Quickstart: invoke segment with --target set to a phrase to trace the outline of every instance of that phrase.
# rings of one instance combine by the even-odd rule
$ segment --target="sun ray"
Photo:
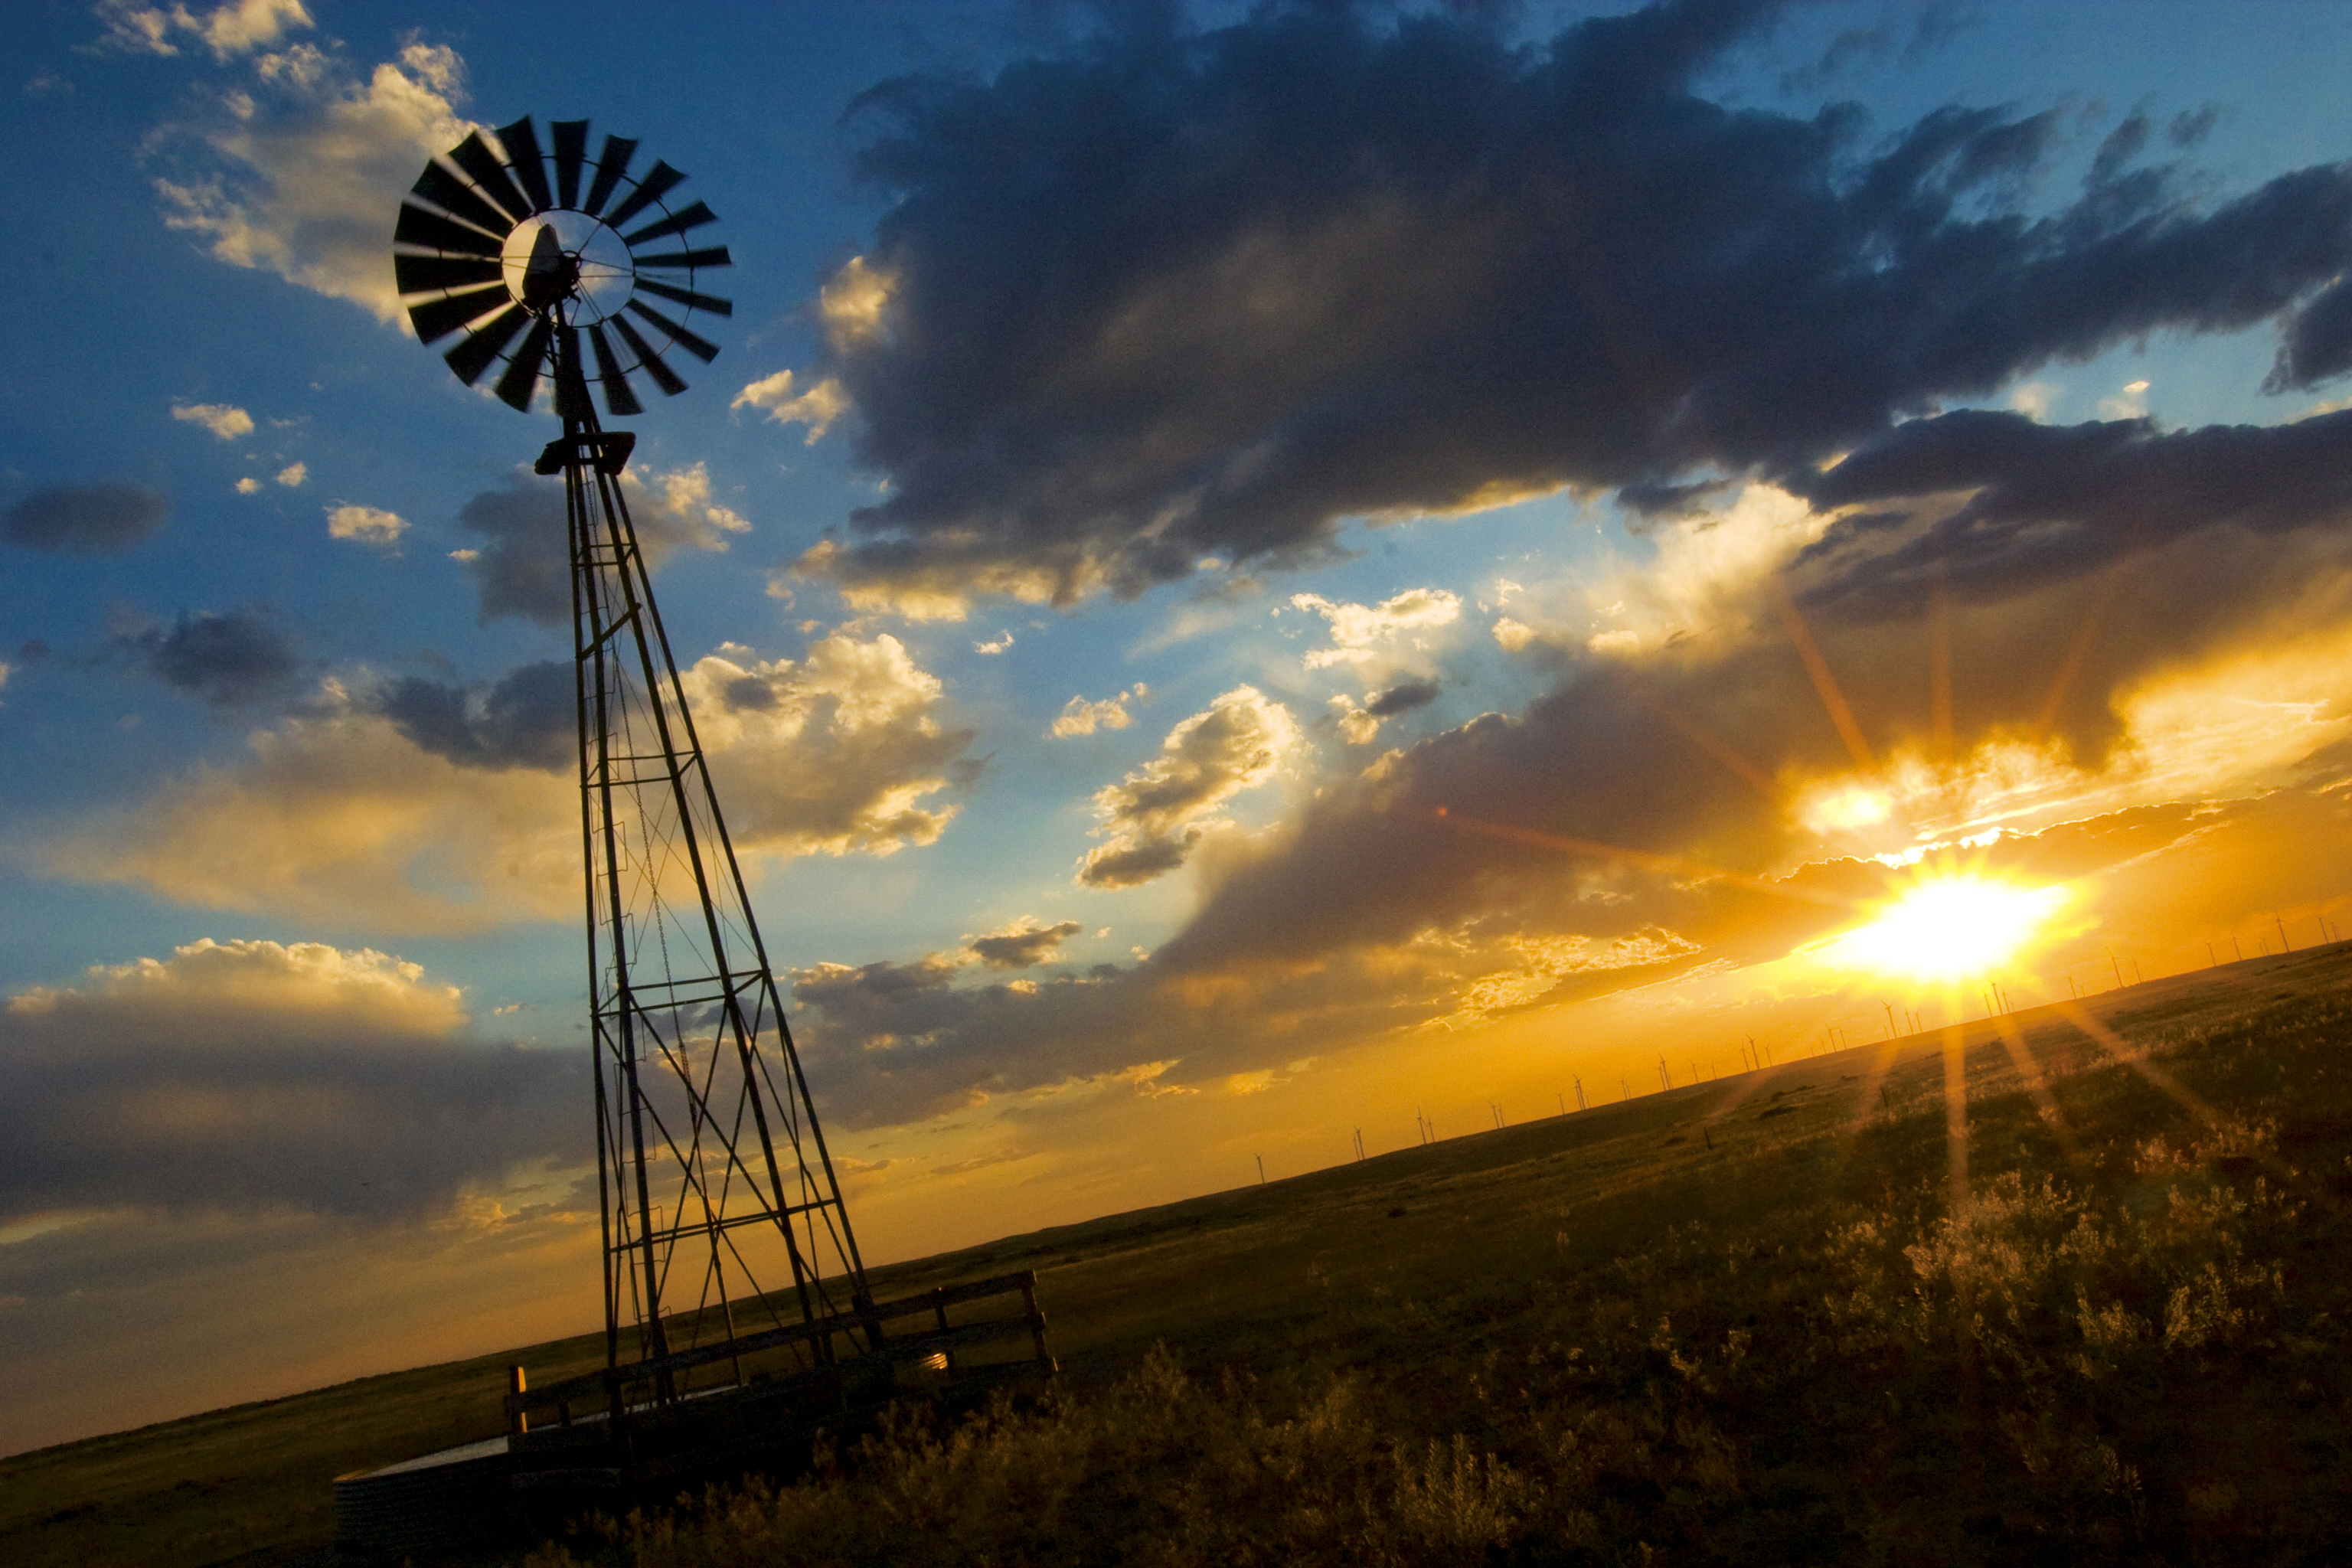
[[[2032,744],[2039,745],[2051,732],[2066,695],[2102,630],[2106,613],[2118,595],[2126,573],[2122,563],[2102,574],[2080,628],[2056,674],[2050,691],[2030,733]]]
[[[1899,1058],[1902,1047],[1898,1039],[1889,1039],[1872,1054],[1857,1091],[1858,1107],[1861,1112],[1857,1125],[1866,1121],[1874,1110],[1885,1110],[1892,1109],[1885,1098],[1880,1098],[1874,1108],[1872,1103],[1874,1096],[1877,1096]]]
[[[2070,1001],[2051,1005],[2121,1064],[2131,1068],[2208,1128],[2219,1131],[2228,1125],[2219,1112],[2144,1050],[2136,1049],[2079,1004]],[[2292,1180],[2295,1173],[2276,1158],[2257,1152],[2252,1156],[2270,1173],[2282,1181]]]
[[[1815,687],[1828,714],[1860,770],[1868,774],[1878,772],[1876,762],[1854,715],[1784,582],[1777,575],[1766,578],[1791,641]]]
[[[2004,1014],[1997,1021],[1999,1037],[2025,1089],[2033,1099],[2044,1122],[2072,1165],[2081,1168],[2085,1163],[2085,1156],[2052,1093],[2044,1073],[2011,1015]]]
[[[1629,676],[1621,680],[1626,694],[1757,791],[1765,799],[1777,805],[1780,795],[1775,782],[1753,763]]]
[[[1722,881],[1778,897],[1839,909],[1853,909],[1853,900],[1799,887],[1789,886],[1685,858],[1591,841],[1454,814],[1445,806],[1437,806],[1431,815],[1466,832],[1604,860],[1616,861],[1680,876]]]
[[[1955,732],[1952,686],[1951,607],[1948,589],[1945,583],[1945,563],[1939,558],[1937,563],[1937,584],[1930,596],[1928,619],[1931,746],[1936,764],[1949,767],[1955,754]]]
[[[1966,1026],[1955,1022],[1943,1031],[1942,1058],[1948,1166],[1948,1202],[1949,1213],[1957,1218],[1966,1213],[1969,1189],[1969,1127],[1967,1120]]]
[[[1860,1139],[1877,1112],[1894,1113],[1893,1105],[1880,1093],[1895,1066],[1899,1065],[1902,1047],[1897,1041],[1882,1042],[1870,1056],[1857,1090],[1855,1114],[1832,1142],[1831,1170],[1842,1171],[1859,1145]]]

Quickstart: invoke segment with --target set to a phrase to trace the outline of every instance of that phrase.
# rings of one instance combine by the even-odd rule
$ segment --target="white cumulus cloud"
[[[340,503],[325,508],[330,536],[382,548],[394,548],[410,524],[393,511],[358,504]]]
[[[891,275],[868,268],[862,257],[852,258],[820,290],[820,311],[830,337],[837,347],[851,344],[876,337],[883,331],[884,318],[896,281]]]
[[[828,377],[800,393],[794,393],[794,373],[788,368],[746,385],[730,403],[730,411],[749,406],[764,412],[769,419],[785,425],[798,423],[807,426],[806,444],[814,446],[849,406],[848,395],[836,380]]]
[[[173,419],[201,426],[220,440],[231,442],[253,432],[256,424],[247,410],[229,405],[203,404],[188,405],[174,403],[171,409]]]
[[[137,4],[137,0],[100,0],[94,12],[106,29],[100,47],[127,52],[170,56],[178,54],[183,39],[200,40],[219,60],[273,45],[290,31],[311,28],[314,22],[299,0],[227,0],[206,10],[178,4],[163,6]]]
[[[727,535],[749,532],[752,524],[739,513],[712,500],[712,483],[706,463],[698,460],[688,467],[665,472],[647,468],[641,480],[625,474],[624,482],[634,492],[633,500],[651,508],[652,515],[640,522],[641,531],[654,536],[644,540],[650,558],[656,540],[665,548],[684,545],[708,550],[725,550]]]
[[[1377,605],[1334,602],[1309,592],[1292,595],[1294,606],[1323,616],[1329,624],[1332,647],[1307,651],[1303,661],[1308,668],[1318,668],[1344,663],[1364,664],[1379,657],[1386,646],[1408,632],[1447,626],[1458,618],[1462,605],[1457,595],[1437,588],[1413,588],[1388,598]]]
[[[1160,755],[1093,796],[1106,840],[1081,861],[1076,879],[1088,886],[1116,888],[1138,885],[1181,866],[1204,835],[1219,809],[1236,794],[1267,781],[1299,743],[1299,731],[1287,708],[1245,685],[1217,697],[1208,709],[1179,722],[1163,741]]]
[[[230,94],[215,124],[194,132],[205,153],[182,177],[156,180],[169,226],[204,237],[213,256],[234,266],[266,269],[321,294],[355,301],[385,321],[404,321],[387,258],[390,216],[428,158],[454,147],[474,126],[457,114],[451,100],[462,79],[462,60],[446,47],[412,44],[361,81],[342,59],[306,45],[257,61],[263,92]]]
[[[1071,738],[1093,734],[1097,729],[1117,730],[1128,728],[1133,721],[1125,704],[1146,698],[1150,689],[1139,681],[1131,688],[1097,701],[1089,701],[1081,695],[1073,695],[1055,721],[1048,733],[1051,738]]]
[[[306,1211],[380,1218],[441,1210],[467,1185],[525,1161],[576,1152],[582,1141],[571,1086],[578,1072],[568,1054],[471,1045],[462,1036],[467,1018],[458,991],[394,955],[310,942],[198,940],[160,957],[92,967],[72,984],[19,991],[0,1012],[0,1061],[6,1064],[12,1091],[0,1105],[0,1214],[61,1207],[160,1212]]]
[[[321,700],[328,711],[294,717],[248,737],[247,756],[228,765],[199,764],[132,805],[93,815],[49,835],[42,861],[50,873],[77,881],[134,885],[181,904],[364,924],[372,930],[467,932],[520,919],[555,919],[575,910],[579,894],[579,795],[564,742],[560,767],[503,754],[488,759],[440,745],[334,686]],[[941,685],[887,634],[866,642],[839,633],[813,644],[803,659],[762,662],[709,656],[684,672],[683,682],[736,847],[746,855],[888,854],[935,841],[957,812],[929,798],[970,774],[971,731],[940,723]]]

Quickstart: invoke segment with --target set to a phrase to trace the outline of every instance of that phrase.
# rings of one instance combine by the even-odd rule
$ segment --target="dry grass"
[[[2026,1036],[2041,1096],[1996,1042],[1969,1043],[1969,1195],[1951,1204],[1938,1064],[1912,1047],[1878,1100],[1864,1053],[1797,1065],[1769,1084],[1712,1087],[1604,1119],[1482,1173],[1404,1159],[1386,1181],[1338,1181],[1216,1236],[1179,1229],[1130,1237],[1122,1268],[1165,1289],[1154,1249],[1197,1265],[1191,1326],[1123,1377],[940,1431],[910,1417],[796,1484],[722,1489],[541,1549],[532,1568],[594,1560],[662,1568],[859,1564],[2148,1561],[2194,1563],[2339,1561],[2352,1538],[2352,1388],[2340,1347],[2352,1292],[2340,1222],[2352,1175],[2346,959],[2326,952],[2236,988],[2153,987],[2119,998],[2123,1057],[2048,1020]]]

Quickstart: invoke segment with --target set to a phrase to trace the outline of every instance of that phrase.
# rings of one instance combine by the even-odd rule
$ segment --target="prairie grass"
[[[1438,1223],[1387,1249],[1349,1244],[1399,1224],[1330,1211],[1289,1243],[1291,1289],[1141,1354],[1126,1371],[949,1424],[911,1412],[787,1485],[756,1479],[623,1520],[594,1520],[529,1558],[530,1568],[606,1563],[660,1568],[830,1565],[2163,1562],[2339,1562],[2352,1544],[2352,1384],[2342,1352],[2352,1285],[2341,1216],[2352,1183],[2347,967],[2340,954],[2283,995],[2187,993],[2110,1020],[2120,1055],[2056,1021],[2028,1035],[2039,1096],[1994,1042],[1968,1042],[1972,1184],[1956,1203],[1948,1179],[1939,1063],[1897,1063],[1884,1101],[1832,1070],[1787,1073],[1772,1103],[1693,1092],[1681,1115],[1710,1126],[1714,1154],[1651,1121],[1454,1186],[1437,1170],[1402,1178]],[[1634,1180],[1595,1180],[1630,1136],[1652,1150]]]

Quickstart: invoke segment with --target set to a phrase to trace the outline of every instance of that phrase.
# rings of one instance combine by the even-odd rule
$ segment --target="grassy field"
[[[1066,1391],[944,1432],[910,1420],[794,1488],[749,1490],[540,1554],[645,1564],[1103,1563],[2340,1561],[2352,1537],[2352,1381],[2343,1351],[2352,1286],[2342,1221],[2352,1173],[2352,950],[2332,947],[2107,993],[2073,1017],[2044,1010],[1969,1028],[1956,1058],[1941,1034],[1842,1053],[1227,1194],[1020,1237],[879,1272],[879,1294],[1035,1267]],[[522,1359],[540,1383],[593,1362],[595,1342],[576,1341],[348,1384],[0,1461],[0,1555],[12,1564],[299,1563],[330,1538],[330,1476],[495,1432],[503,1363]],[[1954,1169],[1947,1080],[1965,1070],[1965,1173]]]

